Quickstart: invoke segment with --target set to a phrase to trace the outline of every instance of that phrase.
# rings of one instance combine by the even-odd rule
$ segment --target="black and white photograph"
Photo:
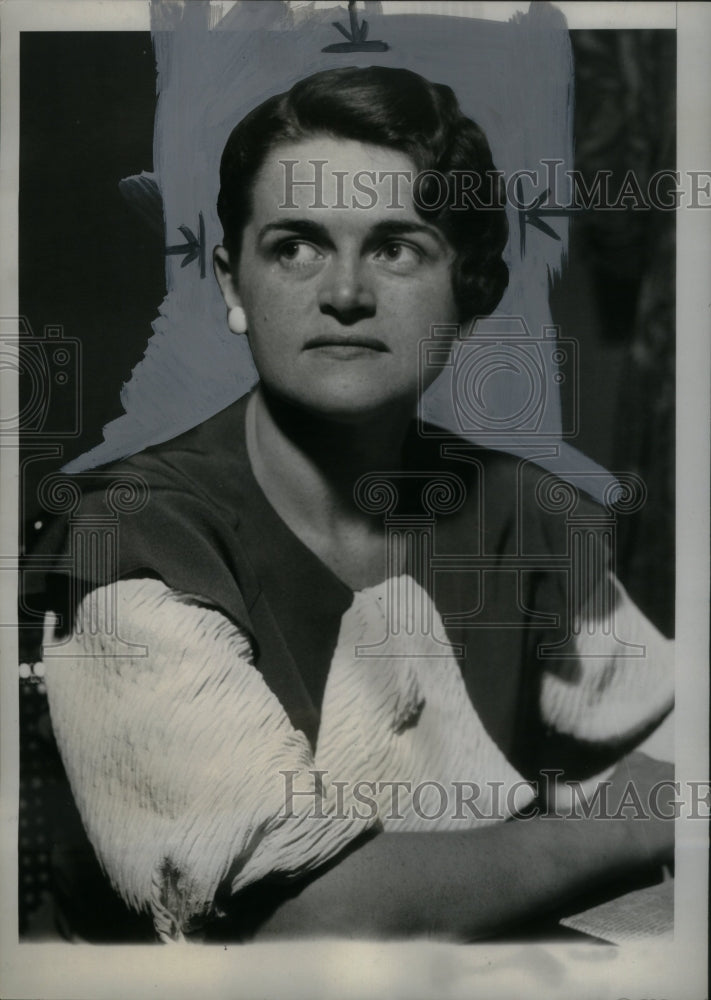
[[[8,0],[2,11],[2,509],[2,898],[0,967],[7,997],[516,997],[699,1000],[707,993],[709,760],[709,269],[711,262],[710,16],[701,4],[109,0]]]

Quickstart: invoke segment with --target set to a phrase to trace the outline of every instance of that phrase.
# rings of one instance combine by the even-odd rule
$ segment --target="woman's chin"
[[[284,405],[297,409],[318,419],[351,425],[366,424],[376,419],[386,419],[408,418],[414,415],[417,403],[417,393],[412,391],[399,394],[392,392],[377,392],[373,386],[329,388],[323,385],[313,392],[286,392],[267,388],[265,391],[268,396]]]

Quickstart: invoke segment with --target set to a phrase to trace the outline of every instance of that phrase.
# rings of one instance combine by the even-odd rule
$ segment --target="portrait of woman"
[[[229,332],[247,340],[259,380],[251,391],[193,428],[94,472],[77,499],[85,523],[100,524],[109,491],[134,490],[142,498],[121,516],[112,558],[82,558],[65,516],[43,529],[39,552],[77,557],[47,576],[43,667],[52,727],[86,838],[55,852],[56,925],[67,940],[245,942],[320,935],[388,939],[424,936],[462,942],[512,933],[584,908],[593,896],[652,884],[673,861],[673,825],[664,806],[671,766],[641,751],[671,713],[673,694],[671,642],[641,613],[615,576],[606,508],[536,464],[448,432],[435,434],[416,417],[419,398],[449,362],[450,352],[495,310],[507,285],[505,192],[484,131],[463,113],[451,88],[399,67],[340,67],[314,73],[261,102],[233,128],[222,153],[218,210],[224,236],[212,256]],[[437,354],[423,367],[421,348],[437,332]],[[603,788],[607,804],[602,818],[587,807]],[[629,787],[646,808],[630,816]],[[461,177],[478,197],[461,199]]]

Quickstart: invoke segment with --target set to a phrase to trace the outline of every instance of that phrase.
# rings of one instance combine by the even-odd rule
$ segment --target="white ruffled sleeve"
[[[357,817],[334,815],[326,790],[316,804],[318,784],[311,779],[312,795],[296,796],[287,803],[285,772],[305,773],[316,767],[305,735],[292,727],[281,705],[254,666],[248,639],[218,611],[174,592],[156,579],[127,579],[91,592],[79,606],[74,634],[68,641],[54,642],[47,628],[44,655],[48,696],[53,726],[72,790],[91,843],[113,886],[131,907],[151,912],[160,938],[174,940],[214,912],[217,889],[236,892],[270,873],[299,875],[329,860],[370,824]]]
[[[574,623],[573,656],[545,661],[541,689],[541,711],[544,722],[557,732],[585,743],[612,746],[634,743],[665,717],[672,707],[674,696],[674,642],[663,636],[633,603],[616,577],[610,572],[604,596],[583,610]]]

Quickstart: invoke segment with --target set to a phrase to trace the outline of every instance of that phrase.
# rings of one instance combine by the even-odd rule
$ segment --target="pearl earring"
[[[233,306],[228,311],[227,320],[229,329],[235,334],[244,334],[247,329],[247,323],[245,311],[241,306]]]

